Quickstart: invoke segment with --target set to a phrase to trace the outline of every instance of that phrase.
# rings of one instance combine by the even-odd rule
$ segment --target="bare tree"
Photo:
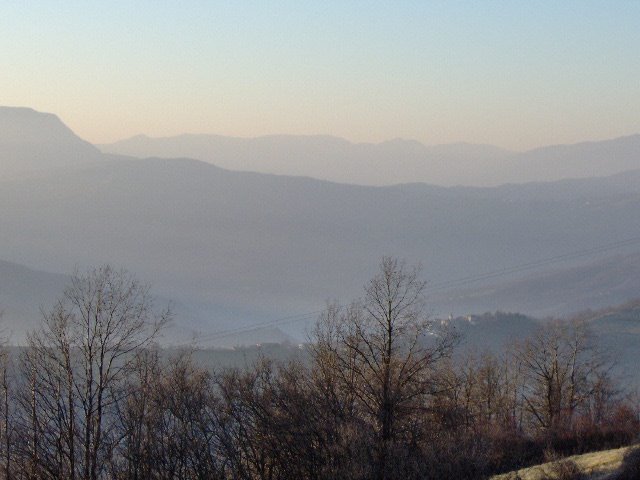
[[[39,332],[28,335],[28,349],[22,352],[21,361],[22,372],[27,382],[21,397],[24,414],[24,429],[29,434],[28,455],[33,476],[50,478],[76,478],[76,409],[79,408],[75,392],[72,348],[68,334],[68,325],[70,318],[59,303],[51,312],[44,313],[43,327]]]
[[[122,439],[119,450],[121,461],[112,474],[113,478],[170,480],[177,479],[210,479],[223,478],[222,471],[224,467],[218,464],[220,450],[217,445],[217,425],[213,416],[214,402],[212,376],[193,362],[190,351],[181,352],[176,356],[171,356],[167,365],[161,362],[156,352],[146,351],[139,354],[129,387],[130,394],[119,410]]]
[[[29,337],[29,348],[23,360],[26,377],[30,379],[30,407],[32,411],[31,433],[34,461],[47,467],[50,476],[56,478],[81,478],[87,480],[96,480],[104,470],[113,450],[112,437],[115,416],[113,411],[118,400],[126,393],[123,388],[126,377],[134,365],[136,352],[150,345],[169,319],[169,311],[154,313],[148,289],[125,271],[116,271],[107,265],[83,274],[75,274],[63,297],[51,311],[45,313],[43,327]]]
[[[426,283],[419,278],[420,268],[408,268],[402,261],[384,256],[378,273],[366,284],[364,298],[346,308],[330,308],[317,325],[315,336],[314,358],[320,369],[328,370],[339,385],[339,389],[373,427],[375,434],[375,476],[381,479],[391,478],[392,448],[401,440],[408,441],[416,414],[425,411],[427,397],[435,391],[432,376],[434,366],[442,359],[450,355],[457,337],[447,330],[439,328],[426,317],[424,293]]]
[[[0,416],[1,420],[0,437],[1,441],[0,446],[0,452],[2,452],[2,471],[6,479],[11,478],[11,465],[13,449],[14,431],[14,399],[12,398],[14,385],[11,373],[12,367],[12,363],[10,353],[5,340],[3,338],[0,342],[0,381],[1,409]],[[0,320],[4,312],[0,309]]]
[[[585,322],[549,321],[532,336],[521,343],[516,347],[514,360],[521,366],[524,378],[523,400],[534,424],[546,431],[552,431],[569,426],[578,408],[587,406],[596,388],[604,383],[603,379],[610,368],[605,358],[597,349]]]

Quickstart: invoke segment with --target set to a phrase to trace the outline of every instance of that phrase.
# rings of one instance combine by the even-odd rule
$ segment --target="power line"
[[[279,326],[293,323],[297,323],[304,320],[309,320],[323,312],[323,309],[310,312],[289,316],[254,324],[238,327],[232,329],[222,330],[198,336],[198,341],[209,341],[227,337],[241,333],[245,333],[265,328]]]
[[[426,289],[426,293],[451,289],[484,280],[496,278],[538,268],[550,264],[567,261],[590,256],[612,250],[634,245],[640,243],[640,237],[633,237],[591,248],[546,258],[506,268],[428,285]],[[312,311],[230,329],[217,331],[198,336],[198,340],[205,342],[225,338],[237,334],[246,333],[264,328],[280,326],[308,320],[322,313],[324,309]]]
[[[636,244],[640,244],[640,237],[635,237],[588,249],[547,258],[502,269],[444,282],[434,284],[426,287],[426,291],[436,291],[464,285],[464,284],[471,283],[481,280],[498,277],[533,269],[543,266],[559,262],[571,260],[593,255],[599,253]]]

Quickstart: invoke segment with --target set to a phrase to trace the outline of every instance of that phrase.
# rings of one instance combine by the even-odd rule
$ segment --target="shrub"
[[[568,460],[563,460],[552,463],[550,469],[550,473],[547,477],[548,480],[582,480],[587,479],[575,462]]]

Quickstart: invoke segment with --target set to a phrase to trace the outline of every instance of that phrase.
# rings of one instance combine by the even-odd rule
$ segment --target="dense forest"
[[[4,348],[0,378],[1,402],[0,459],[4,478],[25,479],[336,479],[475,479],[574,453],[631,444],[640,434],[639,402],[612,373],[613,362],[580,319],[546,321],[534,334],[513,343],[501,353],[462,351],[460,333],[447,322],[429,319],[420,270],[393,258],[384,258],[376,275],[366,285],[362,297],[348,305],[330,304],[316,323],[308,346],[309,358],[278,361],[263,357],[247,368],[208,368],[195,361],[192,348],[166,353],[158,339],[172,312],[155,309],[148,288],[128,273],[106,266],[74,275],[63,297],[42,315],[42,325],[28,336],[28,345],[20,350]]]

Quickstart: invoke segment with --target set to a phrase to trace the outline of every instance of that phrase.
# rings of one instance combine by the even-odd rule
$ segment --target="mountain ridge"
[[[0,165],[0,175],[6,178],[19,177],[56,168],[77,164],[94,162],[102,158],[101,152],[94,146],[79,137],[53,113],[42,113],[27,107],[0,107]]]
[[[309,177],[345,183],[377,186],[416,182],[447,186],[459,185],[484,187],[512,183],[524,183],[596,176],[604,176],[640,168],[640,135],[621,136],[612,139],[545,146],[523,152],[512,152],[495,146],[462,142],[427,146],[415,140],[394,139],[377,143],[354,143],[340,137],[321,135],[272,135],[256,137],[231,137],[202,134],[184,134],[178,136],[154,138],[140,135],[111,144],[99,145],[102,151],[139,157],[187,157],[199,159],[228,169]],[[300,164],[302,157],[306,163]]]
[[[0,217],[4,234],[0,238],[0,258],[54,272],[70,272],[75,266],[86,267],[106,263],[125,267],[145,279],[153,279],[156,294],[183,303],[196,328],[211,329],[317,310],[328,299],[349,300],[361,293],[362,281],[371,276],[381,255],[394,255],[425,266],[425,276],[438,284],[454,282],[459,293],[465,285],[456,285],[457,280],[610,244],[615,240],[640,237],[640,170],[596,178],[559,180],[555,182],[500,185],[496,187],[448,187],[418,183],[389,186],[360,186],[305,177],[234,171],[193,159],[141,159],[103,154],[97,162],[86,161],[15,178],[0,176]],[[567,268],[588,264],[584,257],[562,263]],[[632,253],[633,245],[627,245],[616,253]],[[527,275],[509,277],[515,282]],[[444,302],[438,308],[448,313]],[[82,159],[82,147],[75,155]],[[560,285],[569,296],[571,290]]]

